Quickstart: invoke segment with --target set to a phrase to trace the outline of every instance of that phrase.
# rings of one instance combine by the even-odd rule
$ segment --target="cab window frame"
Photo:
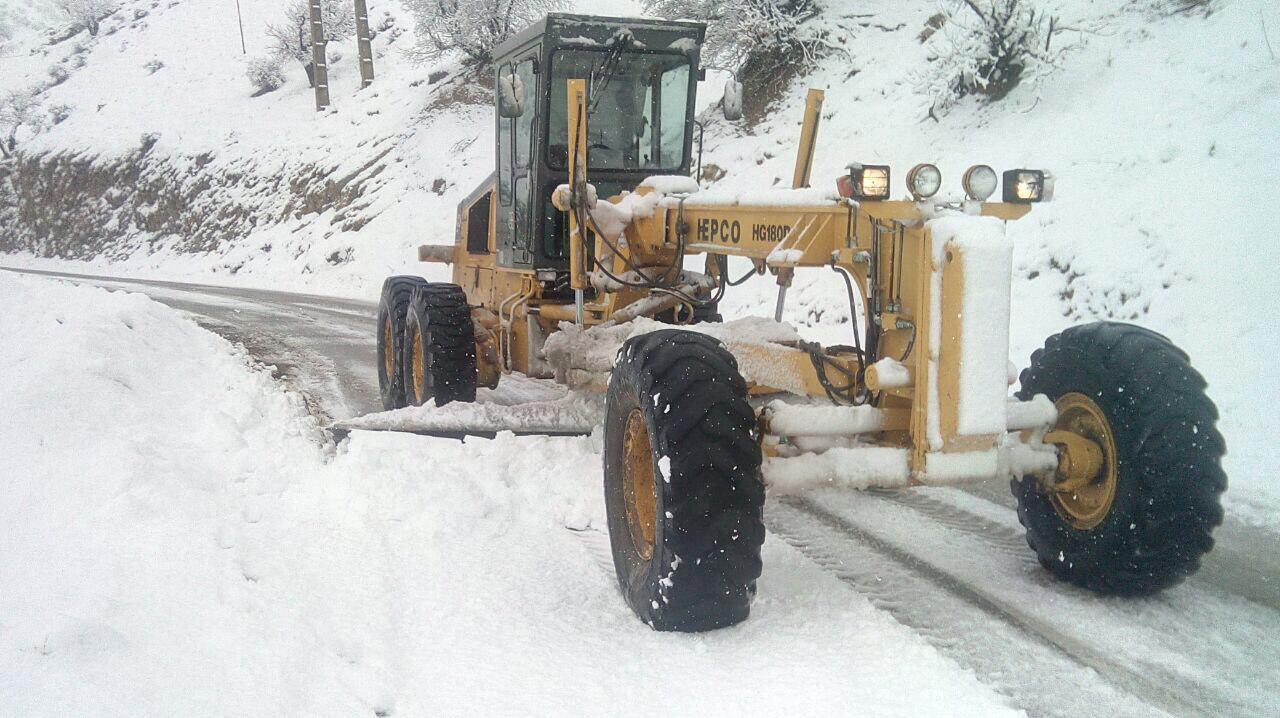
[[[605,167],[588,165],[588,170],[600,172],[640,172],[653,174],[678,173],[691,161],[692,132],[686,127],[674,164],[657,165],[650,167]],[[697,81],[697,74],[694,70],[694,63],[687,54],[671,51],[644,49],[627,49],[627,53],[638,55],[657,55],[679,59],[686,69],[685,110],[682,126],[691,124],[696,98],[693,91]],[[567,159],[557,165],[551,155],[552,140],[551,135],[554,113],[552,108],[555,92],[554,87],[548,87],[545,97],[544,115],[547,119],[541,133],[543,144],[541,149],[542,161],[548,170],[558,173],[568,172]],[[552,48],[549,53],[547,74],[548,82],[564,82],[564,78],[555,78],[556,56],[562,53],[577,53],[588,52],[606,54],[610,51],[607,47],[560,46]]]

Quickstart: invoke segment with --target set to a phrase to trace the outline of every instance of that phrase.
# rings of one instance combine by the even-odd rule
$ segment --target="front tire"
[[[764,487],[760,471],[761,453],[755,432],[755,414],[746,401],[747,389],[732,355],[714,338],[688,331],[661,330],[633,338],[624,344],[610,379],[605,429],[604,484],[610,537],[616,573],[624,598],[637,616],[658,631],[702,631],[732,625],[747,618],[761,571],[760,552],[765,533],[763,518]]]
[[[477,370],[475,334],[469,306],[464,292],[457,284],[433,283],[415,288],[407,311],[402,367],[405,396],[407,404],[420,406],[433,399],[438,407],[454,401],[474,402],[476,398]]]
[[[1049,338],[1021,375],[1020,400],[1044,394],[1059,406],[1058,428],[1071,428],[1078,433],[1092,434],[1103,450],[1103,469],[1096,480],[1075,491],[1055,492],[1029,476],[1011,484],[1028,542],[1043,566],[1061,580],[1104,594],[1145,595],[1169,588],[1198,570],[1201,557],[1213,547],[1212,531],[1223,519],[1220,497],[1227,483],[1219,462],[1226,446],[1215,426],[1218,411],[1205,393],[1206,382],[1189,364],[1188,356],[1161,335],[1133,325],[1104,322],[1075,327]]]
[[[393,410],[407,406],[404,389],[402,364],[405,329],[409,305],[415,289],[427,285],[426,280],[418,276],[390,276],[383,283],[377,315],[377,357],[380,397],[384,410]]]

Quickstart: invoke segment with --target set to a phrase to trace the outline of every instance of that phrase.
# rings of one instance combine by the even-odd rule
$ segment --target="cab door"
[[[523,89],[525,110],[519,117],[498,119],[498,200],[496,229],[499,265],[516,268],[532,268],[534,263],[533,230],[534,165],[538,90],[535,70],[538,48],[532,48],[519,59],[499,65],[500,77],[514,75]]]

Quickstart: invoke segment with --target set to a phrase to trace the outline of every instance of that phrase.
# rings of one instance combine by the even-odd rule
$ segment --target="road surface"
[[[770,532],[923,637],[1032,715],[1280,715],[1280,536],[1227,518],[1199,575],[1156,598],[1133,600],[1103,598],[1057,583],[1039,567],[1025,543],[1006,486],[994,485],[967,490],[923,489],[910,491],[820,492],[768,503],[765,516]],[[277,367],[279,377],[305,395],[312,411],[326,422],[380,410],[374,355],[374,303],[273,291],[23,270],[71,281],[138,291],[192,315],[199,323],[245,346],[258,360]],[[583,532],[603,570],[609,570],[607,538]]]

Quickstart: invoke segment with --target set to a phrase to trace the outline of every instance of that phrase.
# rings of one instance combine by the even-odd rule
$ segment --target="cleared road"
[[[1152,599],[1105,599],[1059,584],[1038,566],[1022,538],[1006,486],[994,485],[967,490],[932,489],[903,492],[820,492],[767,505],[771,539],[784,541],[925,638],[1032,715],[1280,715],[1280,536],[1227,518],[1201,572],[1181,586]],[[22,270],[78,282],[139,291],[191,315],[203,325],[241,344],[307,397],[314,413],[328,421],[380,410],[374,357],[374,303],[273,291]],[[607,559],[607,537],[586,531],[582,537]]]

